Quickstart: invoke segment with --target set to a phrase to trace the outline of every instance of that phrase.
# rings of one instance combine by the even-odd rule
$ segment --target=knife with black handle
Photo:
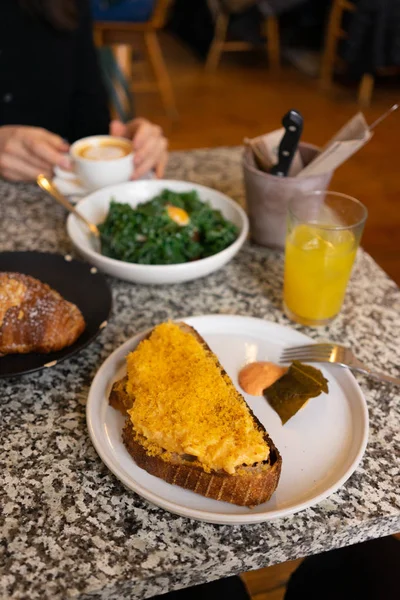
[[[285,129],[285,132],[279,146],[278,155],[278,163],[271,169],[271,174],[282,177],[286,177],[288,173],[297,149],[303,130],[303,117],[297,110],[291,110],[282,118],[282,124]]]

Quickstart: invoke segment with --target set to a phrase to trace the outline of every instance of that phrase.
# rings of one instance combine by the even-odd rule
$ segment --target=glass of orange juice
[[[335,192],[318,191],[293,199],[289,205],[285,255],[284,294],[284,311],[289,318],[304,325],[313,326],[327,325],[336,317],[341,308],[348,282],[367,216],[367,210],[361,202],[347,195]]]

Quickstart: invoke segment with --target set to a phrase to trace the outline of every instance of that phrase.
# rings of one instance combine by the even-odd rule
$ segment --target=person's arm
[[[5,125],[0,127],[0,177],[12,181],[34,181],[40,173],[51,178],[54,165],[69,169],[69,160],[63,155],[68,149],[68,145],[57,135],[38,127]]]
[[[103,82],[96,49],[93,42],[92,21],[89,0],[81,0],[81,20],[76,34],[75,74],[74,91],[71,102],[69,121],[69,141],[72,142],[83,137],[100,134],[108,134],[110,118],[106,89]]]
[[[157,178],[163,178],[168,159],[168,141],[160,127],[142,118],[137,118],[125,124],[118,121],[112,121],[110,125],[110,135],[125,137],[132,140],[132,146],[135,153],[134,159],[135,169],[132,179],[139,179],[149,171],[153,170]]]

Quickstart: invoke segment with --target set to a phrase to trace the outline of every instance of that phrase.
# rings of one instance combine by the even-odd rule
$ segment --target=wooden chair
[[[115,54],[123,72],[131,81],[132,77],[131,63],[132,59],[132,48],[139,35],[143,38],[146,56],[155,76],[155,82],[144,82],[135,86],[135,91],[139,92],[159,90],[165,110],[170,118],[177,119],[178,114],[173,90],[158,38],[158,32],[164,27],[172,0],[156,0],[151,18],[145,22],[125,22],[97,21],[94,25],[94,39],[97,47],[111,45],[115,46]],[[125,44],[125,48],[117,47]]]
[[[337,48],[340,40],[346,37],[346,33],[342,27],[343,16],[345,12],[356,12],[357,6],[350,0],[333,0],[333,3],[328,24],[327,31],[325,49],[322,62],[320,83],[324,89],[329,89],[332,85],[335,70],[335,66],[343,62],[337,55]],[[358,94],[358,101],[361,106],[366,107],[370,105],[374,88],[375,80],[374,76],[369,73],[365,73],[361,79]],[[389,67],[379,71],[379,75],[390,75],[398,73],[399,69],[395,67]]]
[[[209,50],[206,62],[206,70],[214,73],[217,69],[223,52],[242,51],[246,51],[254,49],[254,45],[250,43],[241,41],[228,40],[228,31],[230,15],[220,9],[216,17],[214,36],[212,43]],[[280,68],[280,43],[279,24],[278,19],[274,16],[265,19],[263,26],[269,63],[270,68],[276,71]]]

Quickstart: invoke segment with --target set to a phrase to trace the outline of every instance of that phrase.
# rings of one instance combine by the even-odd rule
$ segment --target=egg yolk
[[[189,215],[184,209],[171,205],[167,205],[166,209],[168,214],[169,218],[179,225],[181,226],[185,226],[189,223],[190,219]]]

